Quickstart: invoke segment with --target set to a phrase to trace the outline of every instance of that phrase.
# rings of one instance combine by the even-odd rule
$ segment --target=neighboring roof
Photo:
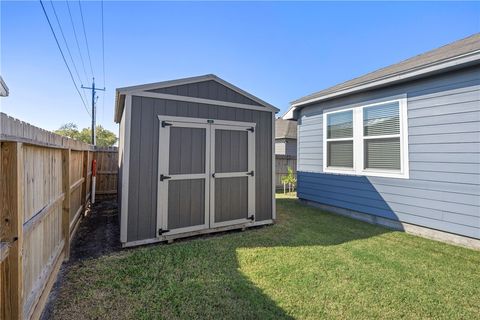
[[[9,90],[6,84],[1,76],[0,77],[0,96],[4,96],[4,97],[9,95]]]
[[[275,129],[275,139],[297,139],[297,122],[293,120],[284,120],[280,118],[277,118],[275,124],[276,128]]]
[[[480,63],[480,32],[468,37],[438,48],[416,56],[398,63],[375,71],[362,76],[342,83],[306,96],[291,102],[291,108],[283,118],[293,118],[293,108],[297,108],[304,105],[328,99],[393,84],[402,81],[410,80],[436,73],[443,72],[451,69],[469,64]]]
[[[241,94],[258,103],[258,105],[266,107],[268,110],[278,112],[279,110],[272,105],[256,97],[226,81],[213,74],[208,74],[206,75],[198,76],[167,81],[145,84],[133,86],[118,88],[116,90],[115,113],[114,119],[116,123],[120,122],[123,111],[124,102],[125,98],[125,94],[131,94],[137,92],[176,86],[201,82],[213,80]]]

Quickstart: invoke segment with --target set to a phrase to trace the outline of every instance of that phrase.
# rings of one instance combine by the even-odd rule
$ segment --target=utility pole
[[[96,147],[96,92],[97,90],[102,91],[106,91],[105,86],[103,89],[97,88],[95,86],[95,78],[93,77],[92,83],[92,87],[84,87],[82,84],[81,88],[84,89],[91,90],[92,96],[92,145]]]

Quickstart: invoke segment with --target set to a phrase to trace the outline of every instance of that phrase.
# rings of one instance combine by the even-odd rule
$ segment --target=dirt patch
[[[83,218],[71,243],[70,260],[63,263],[56,281],[50,293],[47,304],[40,319],[45,320],[52,318],[55,304],[66,275],[71,266],[81,264],[83,260],[95,258],[121,249],[119,221],[117,205],[117,200],[115,196],[104,196],[99,198]]]

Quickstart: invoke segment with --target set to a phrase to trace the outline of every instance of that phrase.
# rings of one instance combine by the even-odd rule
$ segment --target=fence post
[[[64,235],[64,244],[65,260],[69,260],[70,250],[70,165],[71,149],[63,149],[62,152],[62,190],[64,194],[64,198],[62,208],[63,208],[62,215],[62,227]]]
[[[83,209],[85,212],[87,203],[86,197],[87,191],[88,166],[88,151],[84,151],[82,152],[83,158],[83,168],[82,175],[84,179],[84,181],[82,185],[81,199],[81,203],[82,203],[84,207]]]
[[[23,319],[23,231],[24,209],[24,174],[23,151],[23,144],[15,142],[1,142],[2,184],[1,204],[2,219],[1,223],[5,225],[4,236],[11,246],[8,257],[5,262],[5,274],[6,278],[4,283],[6,294],[6,301],[2,307],[5,318],[16,319]]]

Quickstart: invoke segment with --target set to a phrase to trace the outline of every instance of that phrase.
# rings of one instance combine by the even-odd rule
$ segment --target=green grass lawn
[[[54,310],[54,318],[77,319],[279,319],[285,318],[314,319],[369,319],[373,318],[446,319],[480,319],[480,252],[453,246],[393,231],[324,212],[300,204],[292,197],[279,196],[277,203],[278,223],[272,226],[181,241],[168,245],[158,245],[129,250],[95,259],[83,261],[68,270]]]

